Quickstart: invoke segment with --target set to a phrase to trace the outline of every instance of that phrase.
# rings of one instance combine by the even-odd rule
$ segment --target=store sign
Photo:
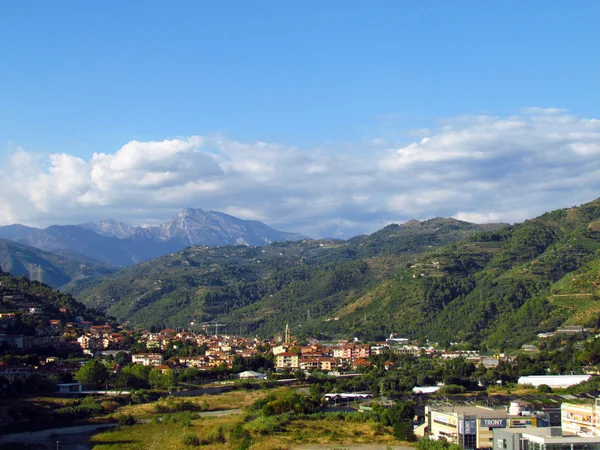
[[[528,418],[526,419],[511,419],[510,423],[510,427],[515,427],[517,428],[522,427],[533,426],[537,426],[537,422],[536,418]]]
[[[461,419],[460,421],[459,419],[459,433],[465,435],[475,435],[476,433],[477,426],[476,425],[476,420],[465,420]]]
[[[466,435],[472,434],[476,434],[476,430],[477,428],[476,424],[476,420],[466,420],[465,423],[465,430],[464,434],[468,434]]]
[[[436,415],[434,417],[433,415],[433,420],[436,421],[445,423],[450,424],[450,418],[446,416]]]
[[[505,428],[507,424],[507,423],[506,419],[481,419],[481,423],[480,421],[482,427],[493,428]]]

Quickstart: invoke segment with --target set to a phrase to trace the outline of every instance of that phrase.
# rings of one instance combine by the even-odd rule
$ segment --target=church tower
[[[285,334],[284,342],[285,344],[289,344],[291,341],[290,331],[289,327],[289,323],[286,323]]]

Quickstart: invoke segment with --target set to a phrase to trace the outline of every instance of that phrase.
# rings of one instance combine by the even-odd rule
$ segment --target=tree
[[[108,379],[109,375],[107,370],[97,359],[92,359],[77,371],[75,378],[79,383],[86,384],[96,387],[102,386],[103,383]]]
[[[120,351],[115,356],[114,360],[115,364],[123,365],[124,364],[128,362],[129,362],[130,358],[128,354],[126,352]]]
[[[152,369],[149,374],[148,379],[149,382],[153,388],[164,389],[169,388],[173,384],[174,380],[173,371],[170,369],[166,369],[163,374],[163,371],[159,369]]]

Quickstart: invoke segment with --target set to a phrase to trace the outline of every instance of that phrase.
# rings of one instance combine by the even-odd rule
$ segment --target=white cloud
[[[519,221],[551,209],[582,203],[600,196],[600,120],[572,116],[559,109],[525,108],[518,115],[505,117],[465,116],[444,120],[437,129],[427,129],[427,136],[394,150],[385,150],[383,140],[375,145],[370,140],[309,150],[274,143],[234,141],[221,136],[196,136],[159,142],[129,142],[115,152],[97,153],[87,160],[60,152],[46,157],[17,148],[0,169],[0,224],[19,223],[41,226],[56,223],[76,223],[110,216],[133,224],[160,223],[184,206],[218,210],[244,218],[260,220],[284,230],[299,231],[315,236],[345,236],[374,231],[392,220],[424,219],[436,216],[450,216],[474,222]]]

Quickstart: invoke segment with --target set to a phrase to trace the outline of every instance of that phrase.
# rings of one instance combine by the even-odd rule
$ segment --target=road
[[[92,435],[100,431],[115,427],[117,424],[100,424],[98,425],[87,425],[55,428],[32,432],[17,433],[0,436],[0,444],[16,443],[23,444],[34,445],[41,450],[53,450],[57,449],[64,450],[87,450],[91,447],[86,443]]]

